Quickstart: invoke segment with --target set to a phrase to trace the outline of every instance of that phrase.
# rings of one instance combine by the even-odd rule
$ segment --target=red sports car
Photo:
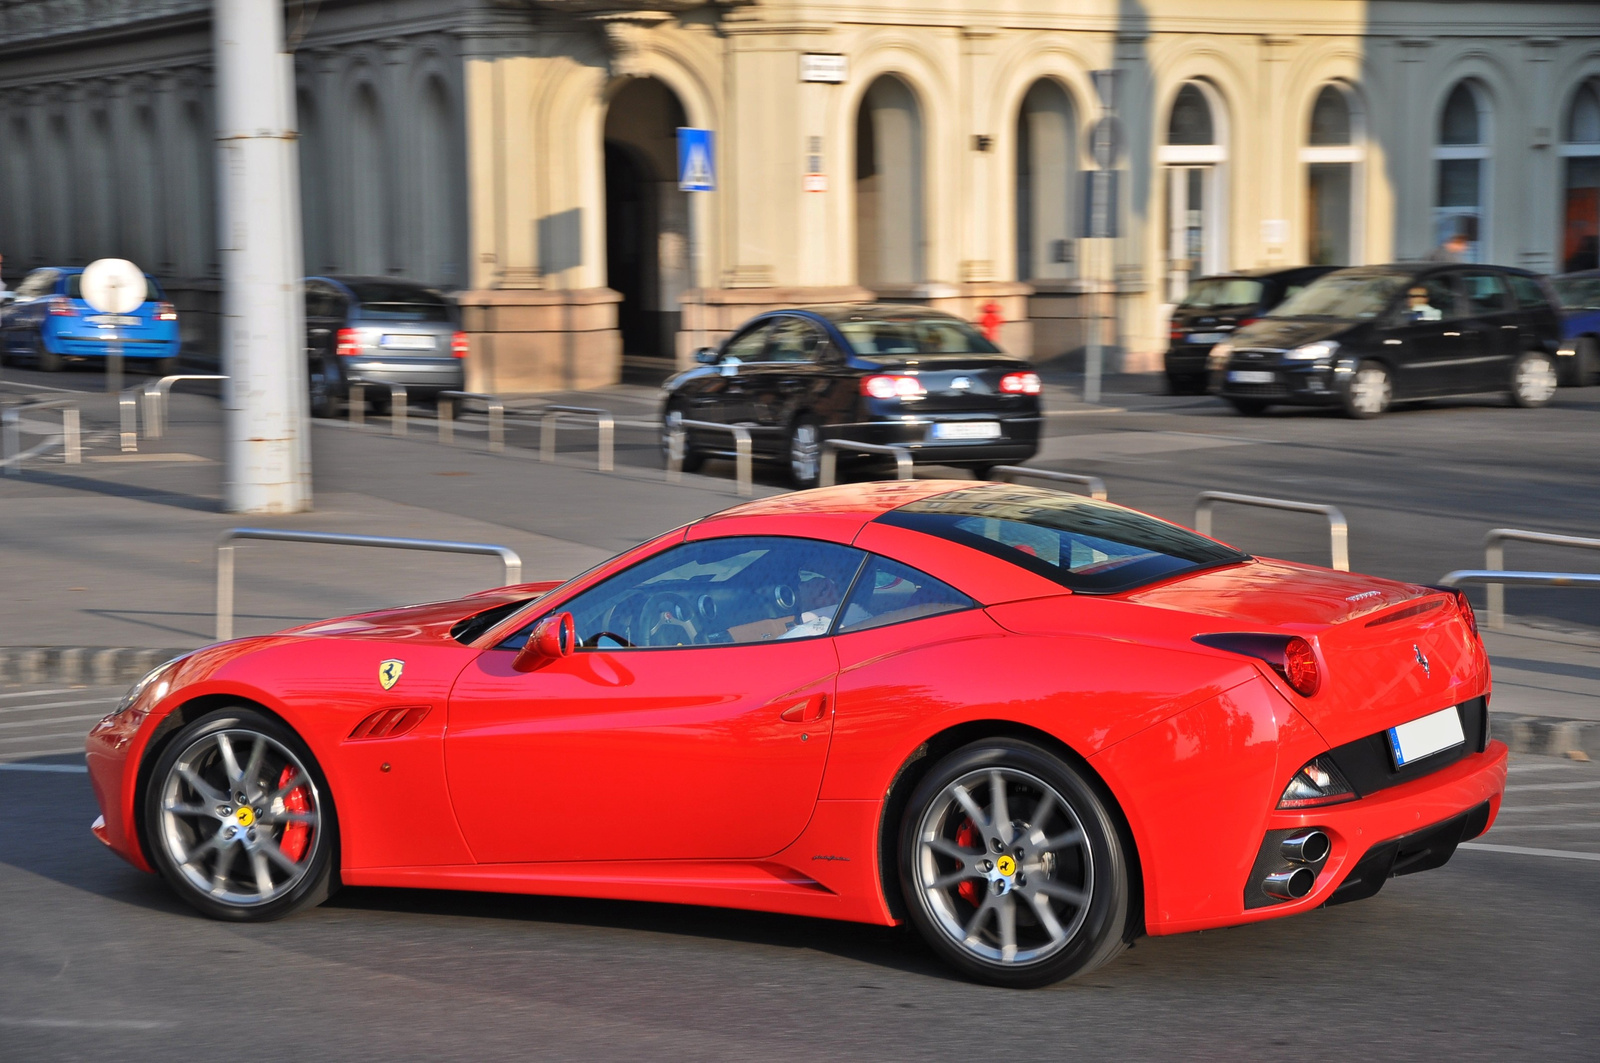
[[[1102,965],[1136,937],[1252,922],[1373,895],[1390,876],[1436,867],[1494,820],[1506,780],[1506,747],[1487,740],[1488,665],[1468,603],[1457,593],[1258,557],[1125,507],[1025,487],[921,480],[834,488],[754,501],[668,533],[561,585],[523,584],[443,603],[372,613],[206,647],[153,670],[87,738],[88,763],[101,810],[94,834],[140,869],[158,869],[189,903],[218,919],[271,919],[320,902],[340,883],[574,895],[729,906],[884,924],[910,920],[942,957],[974,979],[1015,987],[1049,982]]]

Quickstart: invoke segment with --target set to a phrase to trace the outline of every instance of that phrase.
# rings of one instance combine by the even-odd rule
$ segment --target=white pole
[[[307,389],[301,276],[303,271],[292,57],[285,49],[281,0],[214,0],[213,17],[218,153],[219,231],[223,285],[222,332],[226,426],[226,509],[233,512],[286,514],[311,508]]]

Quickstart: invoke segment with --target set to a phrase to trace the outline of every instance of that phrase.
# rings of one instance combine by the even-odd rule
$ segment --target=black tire
[[[170,356],[165,358],[155,359],[147,363],[150,373],[158,378],[174,374],[178,367],[178,360],[176,356]]]
[[[786,454],[791,482],[798,490],[816,487],[820,481],[821,447],[822,436],[820,422],[812,415],[800,415],[791,425],[787,440]]]
[[[1550,356],[1541,351],[1526,351],[1515,360],[1512,367],[1508,396],[1512,404],[1521,408],[1536,408],[1544,406],[1554,397],[1558,383],[1557,371]]]
[[[1131,870],[1108,801],[1097,786],[1061,758],[1032,744],[1012,739],[990,739],[962,747],[933,766],[912,793],[901,823],[897,853],[901,888],[911,920],[933,951],[968,979],[1015,989],[1041,986],[1091,971],[1116,957],[1130,940]],[[1006,797],[1006,814],[995,817],[995,778]],[[960,788],[985,821],[977,823],[955,792]],[[1034,845],[1031,831],[1062,831]],[[1032,820],[1050,794],[1043,819]],[[1008,959],[1006,922],[1011,926]]]
[[[1263,400],[1255,399],[1228,397],[1227,400],[1240,415],[1253,417],[1260,416],[1267,410],[1269,403]]]
[[[670,428],[675,419],[680,420],[685,417],[680,406],[672,405],[664,412],[660,444],[664,466],[669,464],[669,449]],[[684,445],[684,452],[682,456],[682,472],[695,473],[703,466],[705,457],[691,445],[689,435],[685,432]]]
[[[62,356],[49,350],[44,341],[42,335],[35,334],[32,349],[34,362],[39,370],[52,373],[61,372],[64,368],[64,360]]]
[[[982,481],[992,481],[994,465],[986,464],[978,464],[971,467],[975,480]]]
[[[1575,373],[1577,386],[1584,387],[1600,384],[1600,342],[1591,336],[1583,336],[1575,341],[1576,354],[1575,358],[1576,362]]]
[[[322,903],[337,889],[338,822],[326,779],[304,742],[281,722],[254,709],[238,706],[213,711],[181,729],[162,749],[151,772],[141,808],[151,861],[182,899],[207,916],[225,921],[256,922],[273,920]],[[271,892],[260,889],[261,866],[266,868]],[[253,883],[234,876],[242,867]],[[235,775],[228,765],[229,754],[240,771]],[[289,822],[291,816],[306,817],[308,823]],[[309,786],[291,784],[309,777]],[[299,839],[290,834],[306,828]]]
[[[1380,362],[1368,359],[1361,362],[1341,393],[1342,408],[1347,417],[1358,419],[1369,419],[1379,416],[1388,410],[1393,401],[1393,381],[1388,369]]]
[[[1166,377],[1167,383],[1167,394],[1177,396],[1188,396],[1205,394],[1208,389],[1208,378],[1204,375],[1192,375],[1168,373]]]

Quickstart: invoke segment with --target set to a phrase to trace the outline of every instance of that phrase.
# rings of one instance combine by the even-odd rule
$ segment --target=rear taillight
[[[863,378],[860,385],[861,395],[881,399],[910,399],[923,397],[927,391],[916,377],[907,375],[874,375]]]
[[[1474,638],[1480,638],[1479,631],[1474,608],[1466,593],[1459,589],[1452,589],[1460,615]]]
[[[1035,372],[1012,372],[1004,375],[1001,379],[999,385],[1000,392],[1006,394],[1019,394],[1036,395],[1041,392],[1042,385],[1040,377]]]
[[[1313,647],[1306,639],[1300,637],[1249,633],[1219,633],[1194,636],[1193,641],[1215,648],[1257,658],[1267,663],[1302,697],[1311,697],[1321,688],[1320,666]]]
[[[50,299],[48,303],[48,315],[53,316],[76,316],[77,312],[70,298],[58,296]]]
[[[156,304],[155,313],[155,319],[159,321],[174,321],[178,320],[178,315],[176,309],[171,303],[165,302],[160,302]]]
[[[466,358],[470,350],[467,333],[458,330],[452,335],[451,348],[453,356],[459,358]]]
[[[361,336],[358,330],[350,328],[339,329],[336,335],[336,354],[341,357],[352,357],[360,355],[362,348]]]
[[[1183,329],[1174,326],[1170,331],[1169,336],[1170,340],[1176,342],[1180,342],[1185,339],[1186,334]]]
[[[1242,318],[1236,324],[1235,328],[1243,328],[1255,323],[1260,319],[1256,318]]]
[[[1294,774],[1278,802],[1278,809],[1290,810],[1328,805],[1354,800],[1358,797],[1354,789],[1342,775],[1329,757],[1325,755],[1313,759]]]
[[[1290,640],[1285,648],[1284,675],[1291,687],[1304,697],[1309,697],[1315,694],[1320,686],[1320,668],[1311,645],[1303,638],[1295,637]]]

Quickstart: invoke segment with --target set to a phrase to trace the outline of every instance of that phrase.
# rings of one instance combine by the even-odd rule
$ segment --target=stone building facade
[[[610,0],[291,0],[284,9],[296,52],[307,271],[404,275],[457,290],[472,339],[473,386],[508,391],[606,383],[628,366],[666,368],[765,307],[885,298],[940,306],[973,317],[991,299],[1004,310],[1003,344],[1040,361],[1077,357],[1091,311],[1124,368],[1152,368],[1165,342],[1165,310],[1201,272],[1305,262],[1363,263],[1425,256],[1459,230],[1471,256],[1551,272],[1593,263],[1600,211],[1600,3],[1553,0],[1017,0],[998,8],[963,2]],[[208,4],[185,0],[14,0],[0,4],[0,245],[9,279],[30,265],[117,253],[149,265],[202,323],[216,284],[211,195]],[[685,125],[714,131],[717,192],[679,192],[676,130]],[[1089,183],[1114,181],[1115,239],[1089,238]]]

